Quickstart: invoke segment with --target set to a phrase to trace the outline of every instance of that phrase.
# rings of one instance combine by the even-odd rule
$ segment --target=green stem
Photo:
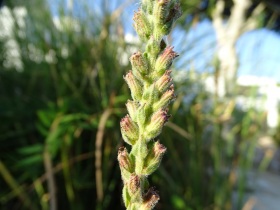
[[[9,186],[16,194],[22,202],[24,206],[28,208],[33,210],[35,209],[31,201],[27,195],[26,197],[26,193],[24,193],[22,189],[18,184],[9,171],[1,160],[0,161],[0,174],[1,174],[3,178]]]

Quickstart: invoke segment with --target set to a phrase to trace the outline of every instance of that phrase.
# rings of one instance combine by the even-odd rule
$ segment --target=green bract
[[[163,38],[171,31],[172,25],[181,14],[180,6],[178,0],[142,0],[142,4],[138,11],[134,13],[134,27],[141,40],[147,43],[146,45],[145,52],[136,52],[129,58],[133,69],[123,76],[130,89],[133,101],[129,100],[126,105],[129,114],[122,119],[120,124],[122,136],[125,142],[132,146],[130,153],[122,146],[119,151],[118,159],[124,184],[123,193],[124,204],[128,210],[152,210],[160,198],[154,188],[149,188],[149,184],[147,180],[147,176],[154,172],[159,166],[166,149],[159,141],[154,142],[154,139],[160,134],[165,123],[168,121],[169,117],[167,108],[170,102],[175,99],[174,88],[172,81],[170,67],[173,61],[178,55],[171,46],[167,46]]]

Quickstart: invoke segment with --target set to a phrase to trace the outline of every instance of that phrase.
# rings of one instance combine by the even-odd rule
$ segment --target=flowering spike
[[[128,100],[126,106],[129,114],[121,120],[121,131],[123,139],[132,146],[129,154],[125,148],[119,149],[118,159],[120,166],[124,186],[123,191],[123,198],[126,208],[130,210],[152,210],[160,199],[157,193],[152,187],[147,191],[149,185],[147,177],[159,167],[162,157],[166,151],[166,148],[158,142],[151,142],[151,140],[158,136],[161,132],[164,125],[169,118],[167,107],[171,101],[175,99],[174,88],[172,81],[170,67],[173,61],[178,55],[171,46],[167,47],[164,36],[170,32],[174,23],[181,13],[179,0],[141,0],[142,3],[140,9],[134,13],[134,27],[141,39],[147,43],[144,52],[136,52],[129,58],[133,69],[128,72],[124,78],[130,88],[133,101]]]

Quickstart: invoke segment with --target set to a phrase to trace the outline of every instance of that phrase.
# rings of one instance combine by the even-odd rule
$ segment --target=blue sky
[[[280,82],[280,36],[275,32],[264,28],[254,30],[241,35],[236,44],[236,48],[239,60],[238,76],[246,76],[250,75],[255,76],[259,76],[273,78],[279,82]],[[216,40],[215,31],[210,20],[205,19],[187,32],[186,31],[175,28],[173,34],[174,45],[179,49],[183,49],[181,59],[177,64],[181,68],[188,66],[189,68],[193,67],[198,71],[213,71],[213,68],[211,67],[212,59],[216,49]]]
[[[240,67],[239,69],[240,75],[255,74],[259,76],[264,76],[274,78],[280,83],[280,36],[276,32],[265,29],[259,29],[254,31],[249,32],[241,36],[237,44],[237,48],[239,55],[240,61]]]
[[[247,75],[268,77],[273,78],[279,82],[280,82],[280,36],[275,32],[265,29],[258,29],[244,34],[240,37],[236,45],[239,59],[239,64],[238,75],[241,76]],[[210,72],[214,69],[211,67],[212,59],[216,49],[216,41],[215,32],[210,20],[205,19],[192,28],[187,32],[184,30],[177,27],[173,29],[172,38],[172,43],[181,56],[175,65],[181,69],[187,69],[194,68],[200,72],[206,71]],[[77,1],[73,0],[73,12],[78,16],[83,15],[83,5],[88,4],[93,15],[101,17],[105,7],[111,11],[114,10],[129,0],[83,0]],[[133,12],[137,9],[138,5],[137,0],[130,0],[130,3],[122,13],[123,22],[127,33],[134,33],[132,26],[132,22]],[[58,8],[61,4],[65,6],[69,0],[49,0],[51,10],[55,17],[58,13]]]

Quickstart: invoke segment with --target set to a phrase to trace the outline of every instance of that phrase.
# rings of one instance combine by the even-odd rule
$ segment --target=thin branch
[[[44,164],[46,172],[47,178],[48,189],[50,196],[50,210],[57,210],[56,190],[55,184],[54,175],[51,159],[51,158],[46,146],[44,153],[43,154]]]
[[[112,112],[112,110],[110,109],[106,109],[103,113],[100,120],[96,137],[95,148],[95,165],[96,183],[97,197],[98,201],[102,201],[103,197],[103,190],[102,171],[102,167],[101,169],[102,161],[102,147],[103,139],[105,128],[106,123],[108,119]]]
[[[12,193],[14,192],[15,196],[19,195],[17,193],[18,190],[24,191],[25,190],[29,192],[31,192],[35,187],[36,183],[39,184],[40,184],[44,183],[47,179],[47,173],[45,173],[38,178],[26,189],[26,186],[24,185],[19,186],[16,188],[14,188]],[[94,152],[88,152],[90,153],[85,153],[72,158],[69,161],[69,166],[70,166],[78,162],[89,159],[90,158],[94,157]],[[53,174],[55,174],[61,171],[63,167],[63,165],[61,162],[54,167],[52,169]],[[9,197],[12,199],[14,196]],[[1,161],[0,163],[0,168],[1,166]],[[27,200],[29,199],[24,199]]]
[[[75,163],[91,158],[95,155],[94,154],[93,152],[89,152],[89,153],[82,154],[75,157],[69,160],[69,166],[70,166]],[[36,182],[39,183],[37,182],[41,183],[47,180],[47,175],[46,173],[44,174],[40,177],[34,181],[32,185],[34,186]],[[64,164],[60,163],[58,164],[54,167],[52,169],[53,173],[55,174],[62,170],[63,166],[63,165]]]
[[[0,176],[1,174],[3,178],[9,187],[14,191],[16,196],[21,200],[24,206],[32,210],[34,210],[34,208],[31,201],[24,192],[23,189],[23,187],[18,186],[18,184],[9,171],[1,160],[0,161]]]
[[[192,138],[191,134],[190,134],[187,132],[185,130],[174,123],[170,122],[166,123],[166,125],[167,126],[172,129],[183,137],[187,139],[188,140],[192,140]]]

